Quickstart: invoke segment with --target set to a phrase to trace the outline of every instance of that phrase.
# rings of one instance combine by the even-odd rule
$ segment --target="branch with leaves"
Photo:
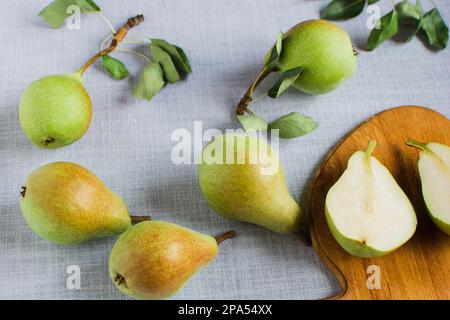
[[[46,23],[53,28],[61,28],[64,22],[70,15],[68,8],[73,5],[78,7],[83,14],[91,13],[98,14],[106,22],[112,33],[106,37],[100,46],[100,51],[95,55],[79,70],[81,74],[101,57],[104,70],[114,79],[119,80],[125,79],[130,73],[123,62],[109,55],[114,51],[132,54],[142,59],[146,63],[140,76],[133,90],[133,95],[141,99],[150,100],[168,83],[172,84],[187,76],[192,70],[189,60],[183,49],[164,40],[151,38],[143,36],[137,37],[129,37],[132,41],[125,40],[128,30],[144,21],[144,17],[140,15],[128,20],[126,24],[116,31],[109,20],[103,14],[99,6],[93,0],[54,0],[39,13]],[[141,45],[149,49],[150,56],[134,50],[121,48],[118,44],[136,44]],[[109,42],[109,46],[105,45]]]
[[[236,107],[236,114],[239,122],[245,131],[254,130],[262,130],[262,131],[275,129],[279,129],[279,137],[285,139],[290,139],[306,135],[318,127],[318,123],[311,118],[303,115],[297,112],[293,112],[283,116],[269,123],[254,113],[248,106],[254,101],[253,96],[254,92],[261,82],[272,72],[277,71],[277,66],[283,47],[283,39],[284,35],[281,31],[270,53],[264,62],[263,68],[253,83],[249,87]],[[277,98],[290,87],[291,87],[303,71],[303,67],[298,67],[286,71],[282,73],[274,85],[268,90],[267,95],[272,98]]]
[[[416,0],[415,5],[407,0],[403,0],[395,5],[392,11],[383,16],[371,32],[367,41],[367,50],[372,51],[385,41],[395,36],[401,30],[404,34],[404,39],[407,43],[416,35],[422,33],[431,47],[441,50],[446,48],[448,41],[448,28],[439,11],[433,2],[429,1],[433,6],[433,9],[425,13],[420,0]],[[379,0],[333,0],[325,7],[321,13],[321,18],[329,20],[346,20],[357,16],[361,14],[366,4],[370,5],[379,2]]]

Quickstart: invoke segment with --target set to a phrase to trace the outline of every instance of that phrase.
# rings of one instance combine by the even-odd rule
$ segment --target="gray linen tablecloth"
[[[178,0],[126,1],[120,0],[96,1],[116,27],[139,12],[146,16],[145,23],[133,30],[132,34],[164,38],[183,47],[191,59],[194,71],[187,80],[167,87],[149,103],[132,97],[129,93],[143,63],[138,58],[116,53],[125,61],[133,76],[123,81],[113,81],[104,74],[98,64],[87,72],[84,82],[93,100],[94,116],[89,132],[77,143],[58,150],[40,150],[27,140],[18,123],[17,106],[22,92],[31,81],[45,75],[73,71],[98,50],[100,42],[110,31],[98,15],[83,16],[80,30],[52,30],[36,15],[49,1],[0,1],[0,57],[0,277],[1,281],[0,298],[97,299],[126,298],[110,282],[108,274],[108,256],[115,239],[104,239],[73,246],[57,246],[42,240],[28,228],[21,215],[18,203],[20,187],[29,171],[49,162],[59,160],[74,161],[92,170],[128,203],[130,211],[177,223],[211,235],[233,228],[239,237],[223,244],[215,262],[195,276],[175,298],[184,299],[319,299],[337,292],[338,286],[311,247],[306,247],[294,236],[279,235],[258,227],[228,220],[215,214],[208,208],[199,191],[195,165],[175,165],[169,160],[172,147],[171,134],[177,128],[193,129],[195,121],[203,121],[203,128],[237,128],[232,109],[259,70],[263,57],[280,32],[305,19],[317,18],[325,1],[289,0]],[[290,192],[306,208],[306,193],[313,172],[329,149],[350,129],[373,114],[391,107],[411,104],[428,106],[450,117],[450,49],[442,52],[431,52],[417,38],[405,45],[390,40],[372,53],[361,51],[356,74],[337,90],[323,96],[309,96],[291,90],[278,99],[261,99],[255,107],[260,115],[270,120],[292,111],[299,111],[316,119],[321,125],[310,135],[281,143],[280,154]],[[357,18],[340,24],[348,30],[356,46],[362,46],[369,32],[366,26],[367,13]],[[79,265],[81,272],[81,290],[69,290],[66,286],[69,265]],[[450,22],[450,1],[435,0],[444,18]]]

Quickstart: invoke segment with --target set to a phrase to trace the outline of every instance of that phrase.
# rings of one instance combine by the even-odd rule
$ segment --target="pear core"
[[[347,168],[339,179],[330,189],[326,197],[326,217],[330,230],[337,241],[345,250],[353,255],[361,257],[368,257],[381,256],[395,250],[411,238],[415,231],[417,223],[415,212],[409,200],[390,173],[376,158],[370,155],[371,151],[367,152],[357,151],[349,159]]]

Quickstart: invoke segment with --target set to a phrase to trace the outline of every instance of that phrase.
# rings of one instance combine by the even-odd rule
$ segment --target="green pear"
[[[22,190],[20,200],[20,206],[24,217],[32,230],[46,240],[61,244],[77,243],[95,238],[115,235],[121,233],[131,226],[132,221],[128,213],[127,206],[121,198],[105,186],[101,180],[90,171],[74,163],[66,162],[55,162],[43,166],[32,172],[27,178]],[[136,217],[137,221],[144,217]]]
[[[433,221],[441,230],[450,235],[450,147],[443,144],[432,142],[425,144],[410,139],[406,144],[420,149],[420,156],[418,165],[422,188],[423,197],[429,213]]]
[[[306,93],[313,94],[321,94],[329,92],[335,89],[349,77],[352,75],[356,68],[356,57],[354,53],[351,40],[347,32],[337,25],[327,21],[318,19],[316,20],[309,20],[298,24],[290,29],[283,38],[281,54],[277,66],[281,71],[286,71],[296,67],[303,67],[302,73],[293,85],[297,89]]]
[[[44,148],[55,148],[65,146],[70,144],[82,137],[88,129],[91,121],[92,111],[91,101],[89,96],[82,83],[82,78],[81,73],[72,73],[74,74],[55,75],[47,76],[31,83],[27,88],[20,99],[19,110],[19,117],[21,125],[25,133],[30,140],[39,147]]]
[[[99,58],[103,58],[113,52],[126,37],[130,29],[138,25],[144,21],[144,15],[139,15],[127,20],[125,24],[115,32],[109,46],[104,48],[93,56],[75,73],[47,76],[33,82],[27,87],[22,96],[19,105],[19,117],[22,128],[29,139],[40,148],[56,148],[66,146],[80,139],[86,132],[90,125],[92,114],[91,100],[82,83],[82,78],[86,70],[96,62]],[[64,3],[68,1],[60,1]]]
[[[366,151],[357,151],[349,159],[347,168],[339,179],[328,191],[325,204],[326,210],[326,219],[331,232],[342,248],[351,254],[358,257],[375,257],[384,255],[391,252],[409,240],[415,232],[417,221],[414,209],[408,198],[396,182],[387,168],[371,154],[376,145],[376,141],[370,141]]]
[[[204,148],[198,172],[200,188],[205,198],[212,209],[223,216],[241,221],[253,223],[280,233],[292,233],[299,230],[301,218],[301,209],[289,193],[286,184],[283,170],[277,156],[263,140],[253,136],[232,134],[226,134],[217,137]]]
[[[196,272],[214,260],[218,252],[218,244],[224,240],[234,236],[234,232],[230,231],[216,238],[193,231],[175,224],[159,221],[149,221],[140,223],[130,228],[121,235],[115,244],[110,255],[109,266],[110,277],[120,291],[132,297],[139,299],[164,299],[173,295],[181,289]]]

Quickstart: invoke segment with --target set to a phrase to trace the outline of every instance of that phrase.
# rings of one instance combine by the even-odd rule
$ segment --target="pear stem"
[[[377,141],[375,140],[370,140],[368,144],[367,148],[365,152],[368,157],[371,156],[371,155],[377,144]]]
[[[105,56],[115,50],[120,42],[126,37],[129,30],[134,27],[138,25],[144,21],[144,15],[139,15],[129,19],[115,34],[110,44],[110,46],[102,50],[90,58],[77,72],[82,76],[86,70],[96,61],[101,57]]]
[[[215,237],[216,241],[218,245],[222,243],[224,241],[228,239],[234,238],[236,234],[236,232],[234,231],[228,231],[224,233]]]
[[[131,220],[131,224],[134,225],[141,222],[148,221],[152,220],[153,219],[149,216],[138,216],[130,215]]]
[[[427,148],[425,144],[412,139],[408,139],[406,143],[408,146],[415,147],[423,151],[427,150]]]
[[[249,112],[247,108],[249,104],[253,101],[253,95],[254,91],[259,85],[273,70],[274,69],[270,69],[265,66],[260,72],[257,77],[247,90],[242,98],[238,104],[236,108],[236,114],[238,115],[242,115],[246,112]]]

